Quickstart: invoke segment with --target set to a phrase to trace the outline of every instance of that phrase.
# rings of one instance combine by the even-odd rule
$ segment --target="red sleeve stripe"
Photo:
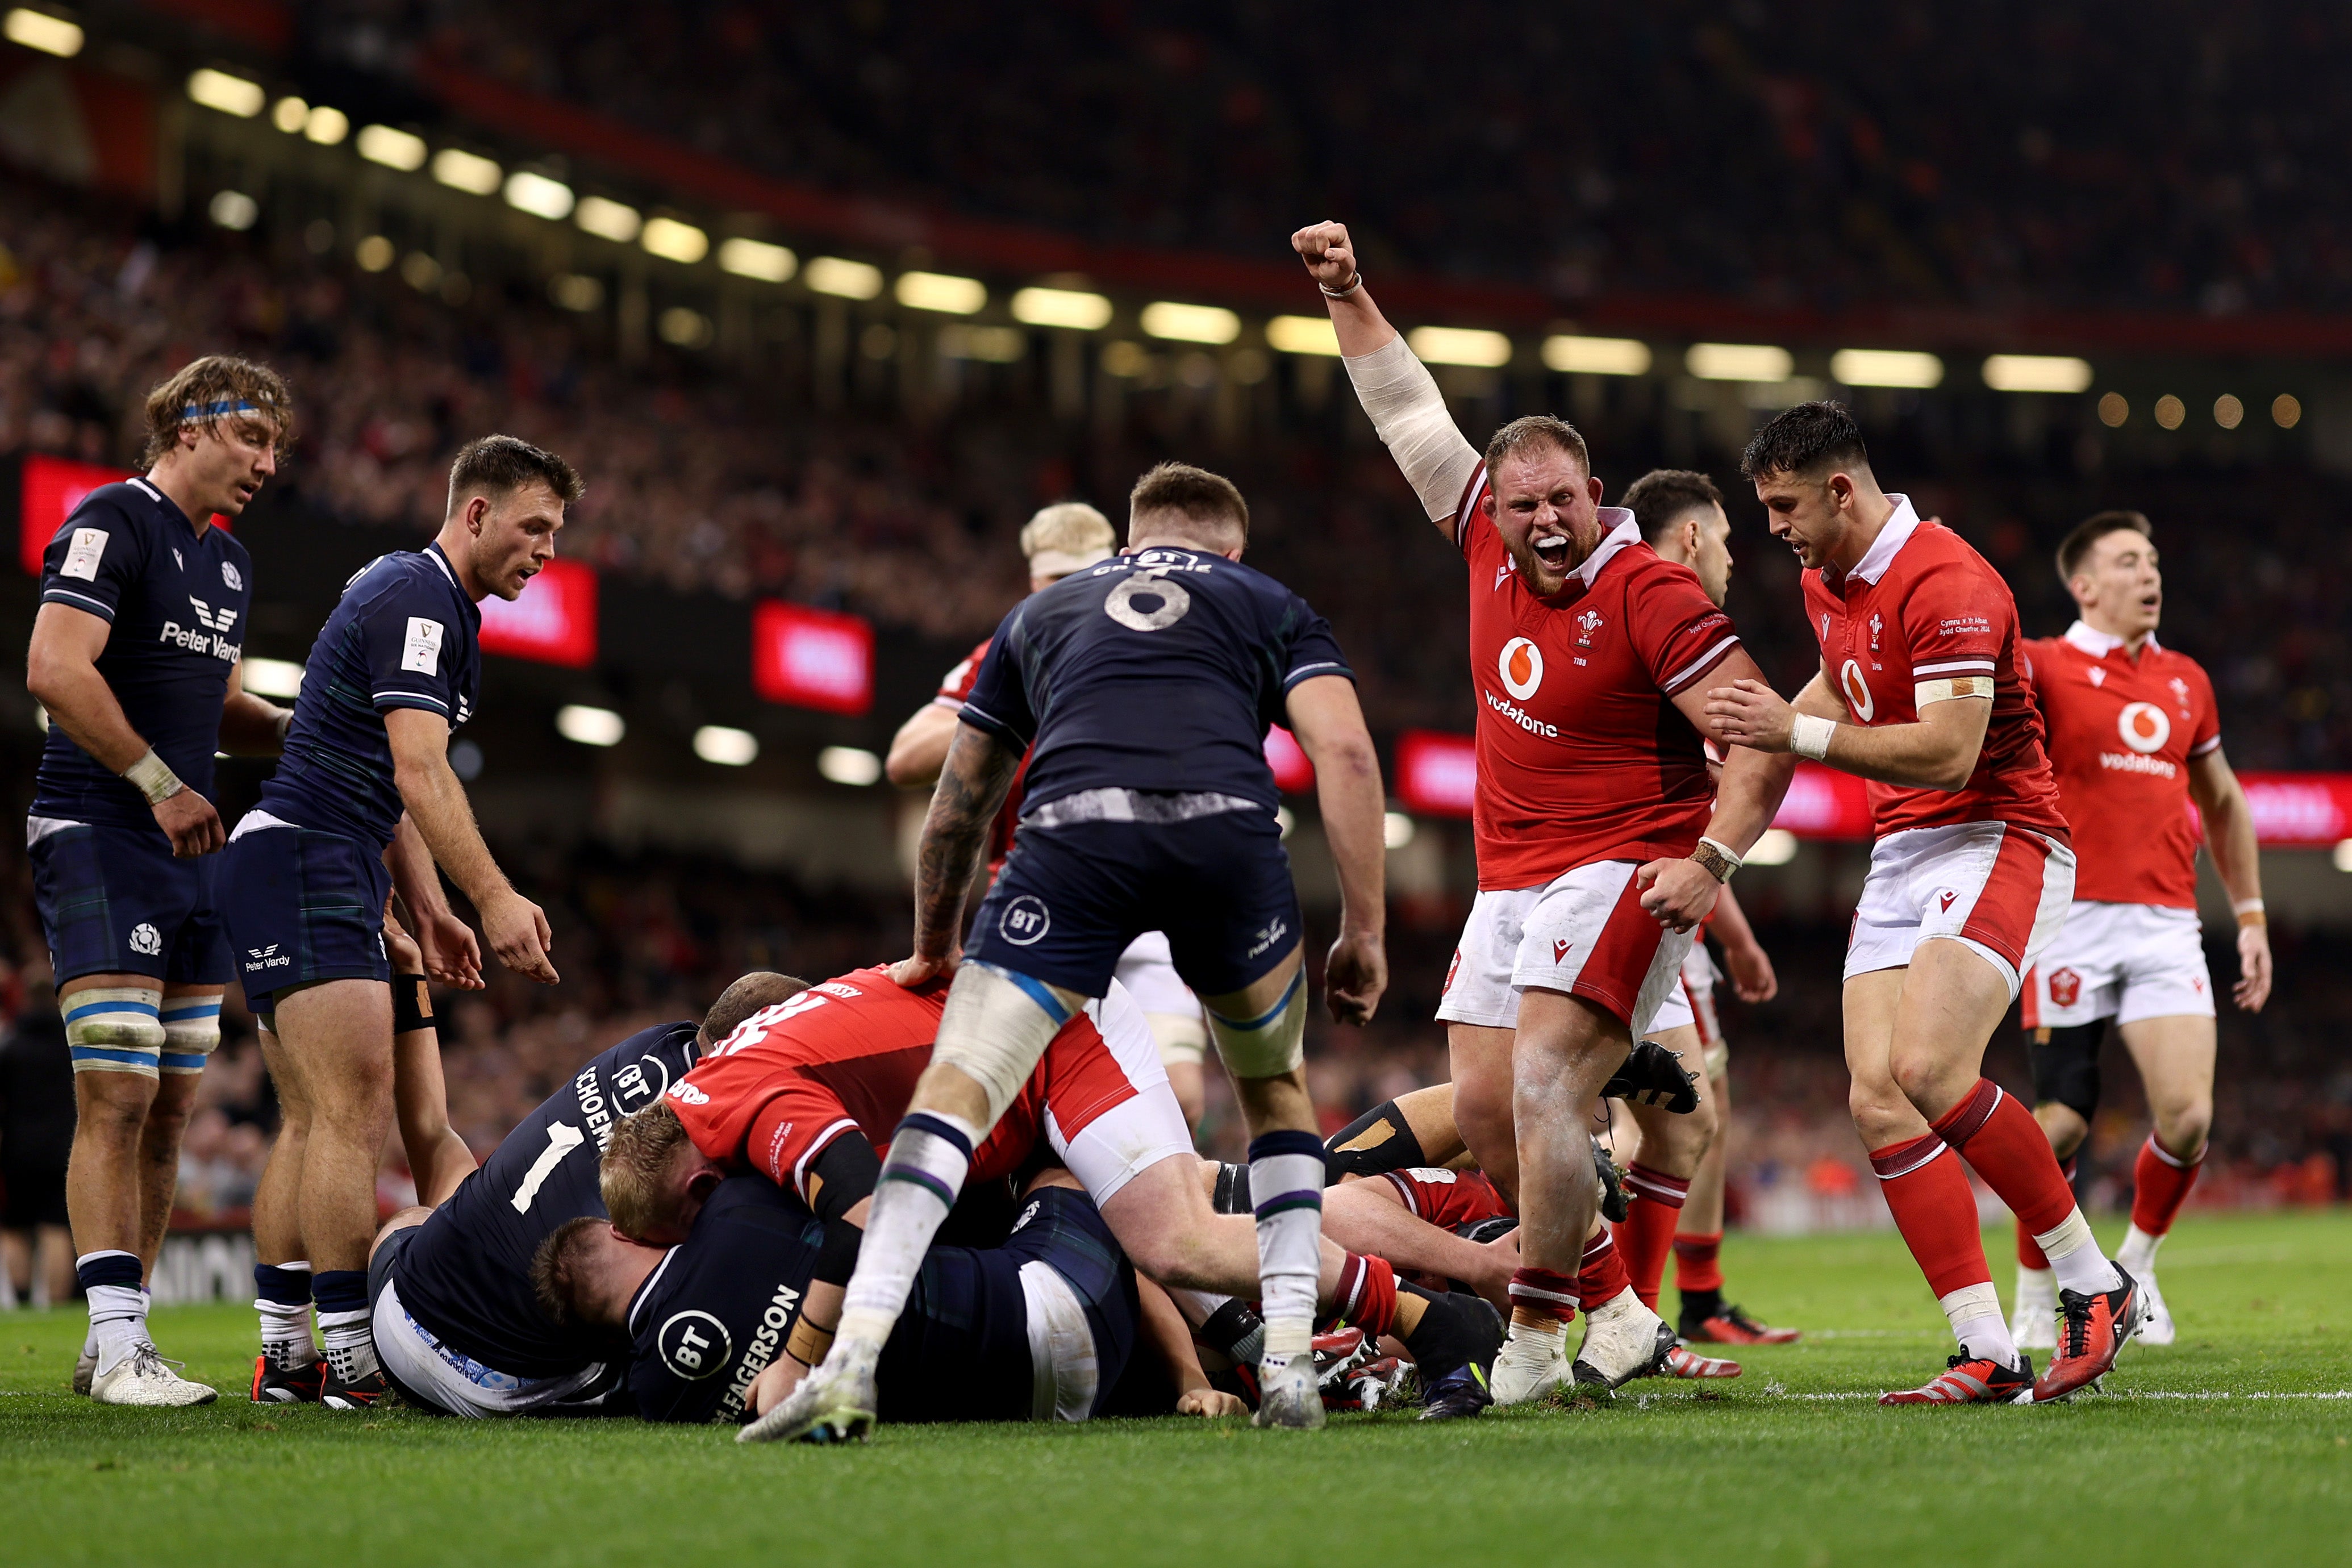
[[[1462,499],[1457,507],[1454,531],[1457,548],[1465,544],[1471,518],[1478,498],[1485,486],[1486,476],[1486,466],[1482,459],[1476,466],[1465,484]]]
[[[2221,742],[2221,737],[2218,731],[2204,742],[2191,748],[2189,754],[2192,758],[2207,754],[2220,748]]]
[[[1738,645],[1740,638],[1735,634],[1726,636],[1696,660],[1674,675],[1661,689],[1670,696],[1683,689],[1711,668]]]
[[[807,1189],[807,1171],[810,1164],[838,1137],[845,1132],[854,1133],[860,1131],[855,1121],[845,1117],[827,1125],[810,1142],[793,1169],[792,1181],[793,1189],[804,1204],[813,1204],[812,1196]]]
[[[1996,661],[1990,658],[1947,660],[1916,665],[1912,668],[1915,678],[1941,674],[1991,673],[1996,670]]]

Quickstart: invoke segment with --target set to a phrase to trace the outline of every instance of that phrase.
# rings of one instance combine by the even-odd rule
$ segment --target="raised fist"
[[[1293,235],[1291,243],[1310,273],[1323,289],[1336,292],[1346,291],[1358,278],[1358,265],[1351,240],[1344,224],[1328,221],[1303,227]]]

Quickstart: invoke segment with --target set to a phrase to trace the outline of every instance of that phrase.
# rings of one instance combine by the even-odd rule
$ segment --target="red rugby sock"
[[[1979,1079],[1974,1091],[1932,1125],[1934,1131],[1948,1146],[1960,1152],[2033,1236],[2048,1234],[2068,1219],[2076,1207],[2073,1193],[2062,1174],[2046,1134],[2024,1105],[1987,1079]]]
[[[1724,1282],[1718,1257],[1723,1235],[1719,1232],[1677,1234],[1673,1242],[1677,1289],[1682,1292],[1720,1291]]]
[[[1612,1240],[1609,1228],[1604,1226],[1587,1243],[1580,1263],[1576,1292],[1580,1301],[1589,1308],[1612,1300],[1628,1289],[1630,1279],[1621,1249]]]
[[[1961,1164],[1933,1132],[1874,1152],[1872,1162],[1895,1223],[1938,1300],[1959,1289],[1990,1283],[1990,1272],[1984,1255],[1974,1199]]]
[[[2132,1225],[2152,1237],[2167,1235],[2197,1179],[2205,1152],[2200,1148],[2195,1160],[2184,1163],[2161,1147],[2152,1133],[2141,1149],[2135,1163],[2135,1193],[2132,1208]]]
[[[1627,1220],[1616,1228],[1616,1241],[1636,1294],[1644,1305],[1655,1310],[1665,1262],[1688,1191],[1689,1181],[1653,1170],[1637,1162],[1628,1171],[1627,1186],[1632,1194]]]

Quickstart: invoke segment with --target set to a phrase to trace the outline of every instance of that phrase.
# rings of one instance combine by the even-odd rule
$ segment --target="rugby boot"
[[[2059,1342],[2048,1368],[2033,1384],[2032,1398],[2036,1404],[2062,1399],[2103,1377],[2112,1367],[2119,1352],[2139,1328],[2147,1309],[2146,1297],[2134,1279],[2117,1265],[2118,1285],[2110,1290],[2091,1294],[2061,1289]]]
[[[2021,1356],[2021,1367],[2012,1370],[1994,1359],[1972,1356],[1965,1348],[1948,1359],[1947,1371],[1919,1388],[1885,1393],[1878,1400],[1882,1405],[1988,1404],[2028,1404],[2033,1400],[2033,1373],[2030,1359]]]
[[[1630,1213],[1630,1196],[1624,1183],[1625,1173],[1615,1163],[1612,1154],[1596,1136],[1591,1142],[1596,1175],[1600,1189],[1599,1206],[1601,1214],[1612,1224],[1624,1224]]]
[[[1510,1327],[1509,1335],[1495,1359],[1488,1377],[1488,1391],[1496,1405],[1510,1405],[1539,1400],[1571,1382],[1572,1373],[1566,1351],[1566,1325],[1549,1335],[1516,1321]]]
[[[319,1402],[326,1408],[345,1411],[359,1411],[383,1408],[399,1402],[380,1365],[352,1380],[343,1379],[329,1365],[320,1388]]]
[[[97,1365],[97,1352],[93,1344],[86,1343],[79,1354],[73,1374],[71,1386],[74,1393],[85,1396],[90,1395]]]
[[[1681,1338],[1688,1342],[1721,1344],[1780,1344],[1796,1342],[1801,1339],[1801,1330],[1768,1326],[1751,1317],[1737,1305],[1725,1304],[1704,1315],[1685,1315],[1681,1322]]]
[[[2056,1348],[2058,1303],[2054,1271],[2048,1268],[2032,1269],[2020,1266],[2015,1301],[2009,1326],[2012,1341],[2021,1350],[2053,1350]]]
[[[181,1376],[176,1369],[184,1363],[166,1361],[151,1342],[142,1342],[110,1367],[93,1376],[89,1394],[99,1404],[153,1407],[184,1407],[210,1404],[218,1397],[215,1389]]]
[[[782,1402],[737,1432],[738,1443],[793,1440],[820,1445],[865,1440],[876,1424],[878,1397],[876,1382],[879,1346],[837,1340],[824,1363],[808,1374]]]
[[[1654,1375],[1689,1380],[1737,1378],[1741,1375],[1743,1369],[1738,1362],[1706,1356],[1691,1351],[1678,1338]]]
[[[1310,1430],[1325,1426],[1326,1413],[1312,1352],[1303,1356],[1270,1352],[1262,1356],[1258,1368],[1260,1400],[1252,1422],[1255,1426]]]
[[[2147,1345],[2170,1345],[2176,1342],[2177,1331],[2173,1318],[2152,1272],[2144,1272],[2137,1280],[2145,1300],[2145,1313],[2141,1326],[2134,1337],[2139,1342]]]
[[[1610,1300],[1586,1311],[1587,1332],[1571,1368],[1572,1378],[1580,1392],[1611,1393],[1634,1378],[1656,1372],[1665,1364],[1676,1343],[1673,1327],[1643,1303],[1630,1287]]]
[[[1423,1407],[1418,1419],[1429,1422],[1475,1417],[1494,1402],[1486,1368],[1475,1362],[1428,1384],[1423,1394]]]
[[[257,1357],[250,1395],[252,1404],[320,1404],[328,1365],[322,1358],[308,1365],[282,1368],[274,1363],[267,1353]]]
[[[1625,1100],[1631,1103],[1667,1110],[1672,1114],[1688,1114],[1697,1109],[1696,1075],[1681,1068],[1679,1055],[1651,1040],[1635,1043],[1626,1062],[1603,1084],[1601,1097]]]

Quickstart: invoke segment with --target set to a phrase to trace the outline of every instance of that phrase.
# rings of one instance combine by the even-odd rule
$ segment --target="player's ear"
[[[723,1179],[721,1172],[715,1167],[706,1164],[689,1176],[686,1188],[687,1195],[698,1205],[708,1202]]]
[[[1598,475],[1588,475],[1587,489],[1592,505],[1599,506],[1604,494],[1604,484]]]

